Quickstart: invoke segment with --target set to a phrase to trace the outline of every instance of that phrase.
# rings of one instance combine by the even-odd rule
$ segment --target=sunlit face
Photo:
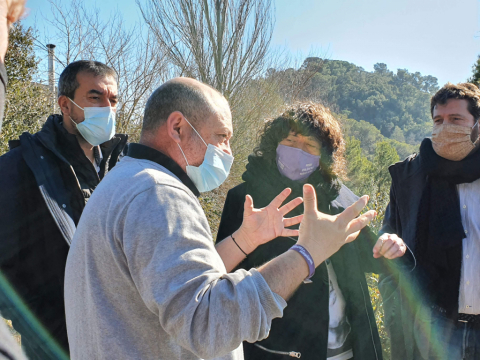
[[[318,140],[311,136],[304,136],[300,134],[296,134],[292,130],[289,135],[279,143],[283,145],[300,149],[312,155],[319,156],[321,155],[321,146]]]
[[[444,124],[453,124],[457,125],[473,127],[475,123],[475,120],[473,116],[468,110],[468,101],[463,99],[450,99],[444,104],[438,104],[434,107],[433,114],[433,118],[434,126],[438,126]]]
[[[66,120],[62,123],[68,132],[76,135],[81,136],[78,131],[74,123],[79,124],[85,120],[84,111],[79,108],[96,107],[111,107],[115,112],[118,100],[117,97],[118,90],[115,78],[111,76],[96,76],[88,72],[81,72],[77,74],[76,79],[79,85],[75,91],[73,101],[78,105],[74,105],[65,95],[59,96],[58,103]],[[68,120],[69,116],[73,121]]]
[[[189,125],[187,128],[188,136],[187,144],[182,145],[190,165],[196,166],[200,166],[204,160],[205,154],[207,149],[204,143],[213,145],[229,155],[232,155],[232,151],[230,145],[230,141],[233,134],[233,130],[232,119],[229,107],[226,100],[221,102],[216,108],[217,112],[204,122],[203,126],[197,125],[198,129],[196,129],[200,135],[202,140]]]

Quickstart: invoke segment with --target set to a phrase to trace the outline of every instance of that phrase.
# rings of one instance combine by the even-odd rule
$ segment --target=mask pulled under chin
[[[478,135],[478,121],[475,126],[472,128],[464,126],[452,124],[443,124],[438,126],[434,126],[432,133],[432,143],[434,151],[440,156],[446,159],[454,161],[461,161],[472,152],[477,149],[480,143],[480,139]]]

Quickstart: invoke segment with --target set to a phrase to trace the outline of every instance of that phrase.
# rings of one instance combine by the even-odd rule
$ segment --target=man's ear
[[[475,143],[479,137],[479,121],[478,118],[475,124],[472,129],[471,138],[472,143]]]
[[[167,132],[170,138],[172,138],[176,143],[180,143],[185,131],[185,122],[183,114],[179,110],[171,113],[167,119],[166,124],[167,128]]]
[[[71,108],[72,104],[68,97],[64,95],[61,95],[58,99],[58,104],[62,114],[66,116],[69,116],[71,113]]]

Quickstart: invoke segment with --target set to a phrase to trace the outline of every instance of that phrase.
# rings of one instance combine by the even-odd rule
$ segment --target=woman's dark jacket
[[[323,263],[317,268],[311,284],[302,284],[289,301],[282,318],[273,320],[269,337],[258,344],[272,350],[300,352],[302,359],[326,359],[329,321],[329,285],[326,265]],[[368,230],[362,232],[357,240],[342,247],[340,251],[331,258],[338,282],[347,303],[347,316],[352,328],[354,358],[359,359],[382,359],[382,351],[364,272],[379,272],[379,262],[374,261],[372,251],[376,238],[372,232]],[[267,206],[273,198],[272,187],[277,194],[291,181],[281,175],[275,167],[267,165],[262,169],[270,174],[263,178],[258,176],[245,176],[255,157],[250,156],[247,171],[243,177],[247,181],[230,190],[227,196],[217,238],[219,242],[226,238],[242,225],[245,196],[251,194],[256,208]],[[279,237],[259,247],[238,266],[247,269],[259,266],[288,250],[295,243],[289,238]],[[319,210],[331,214],[337,214],[359,198],[342,184],[328,203],[321,203],[322,189],[316,186],[319,203]],[[244,342],[245,360],[260,359],[279,359],[288,357],[267,352],[252,344]],[[285,203],[301,195],[302,184],[291,182],[296,187]],[[286,215],[290,217],[303,212],[303,205]],[[327,193],[330,187],[326,185]],[[306,181],[312,183],[311,178]]]
[[[5,284],[6,279],[18,296],[41,324],[65,351],[68,351],[63,292],[65,266],[70,244],[84,206],[90,195],[106,172],[116,164],[126,144],[127,136],[120,134],[100,146],[103,156],[99,174],[83,152],[75,136],[68,133],[63,127],[61,115],[52,115],[47,120],[41,131],[35,134],[23,133],[18,140],[10,142],[11,150],[0,157],[0,269],[3,276],[0,286]],[[18,302],[12,292],[1,286],[0,293],[0,311],[3,317],[13,320],[13,327],[22,334],[22,342],[30,359],[38,358],[45,359],[50,358],[49,346],[36,330],[35,324],[21,311]]]

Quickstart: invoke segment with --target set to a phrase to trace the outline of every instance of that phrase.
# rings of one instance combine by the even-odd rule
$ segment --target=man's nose
[[[229,144],[227,144],[222,147],[222,151],[223,151],[228,154],[231,155],[232,155],[232,151]]]
[[[109,107],[111,106],[110,102],[107,98],[103,98],[99,104],[98,106],[101,107]]]

